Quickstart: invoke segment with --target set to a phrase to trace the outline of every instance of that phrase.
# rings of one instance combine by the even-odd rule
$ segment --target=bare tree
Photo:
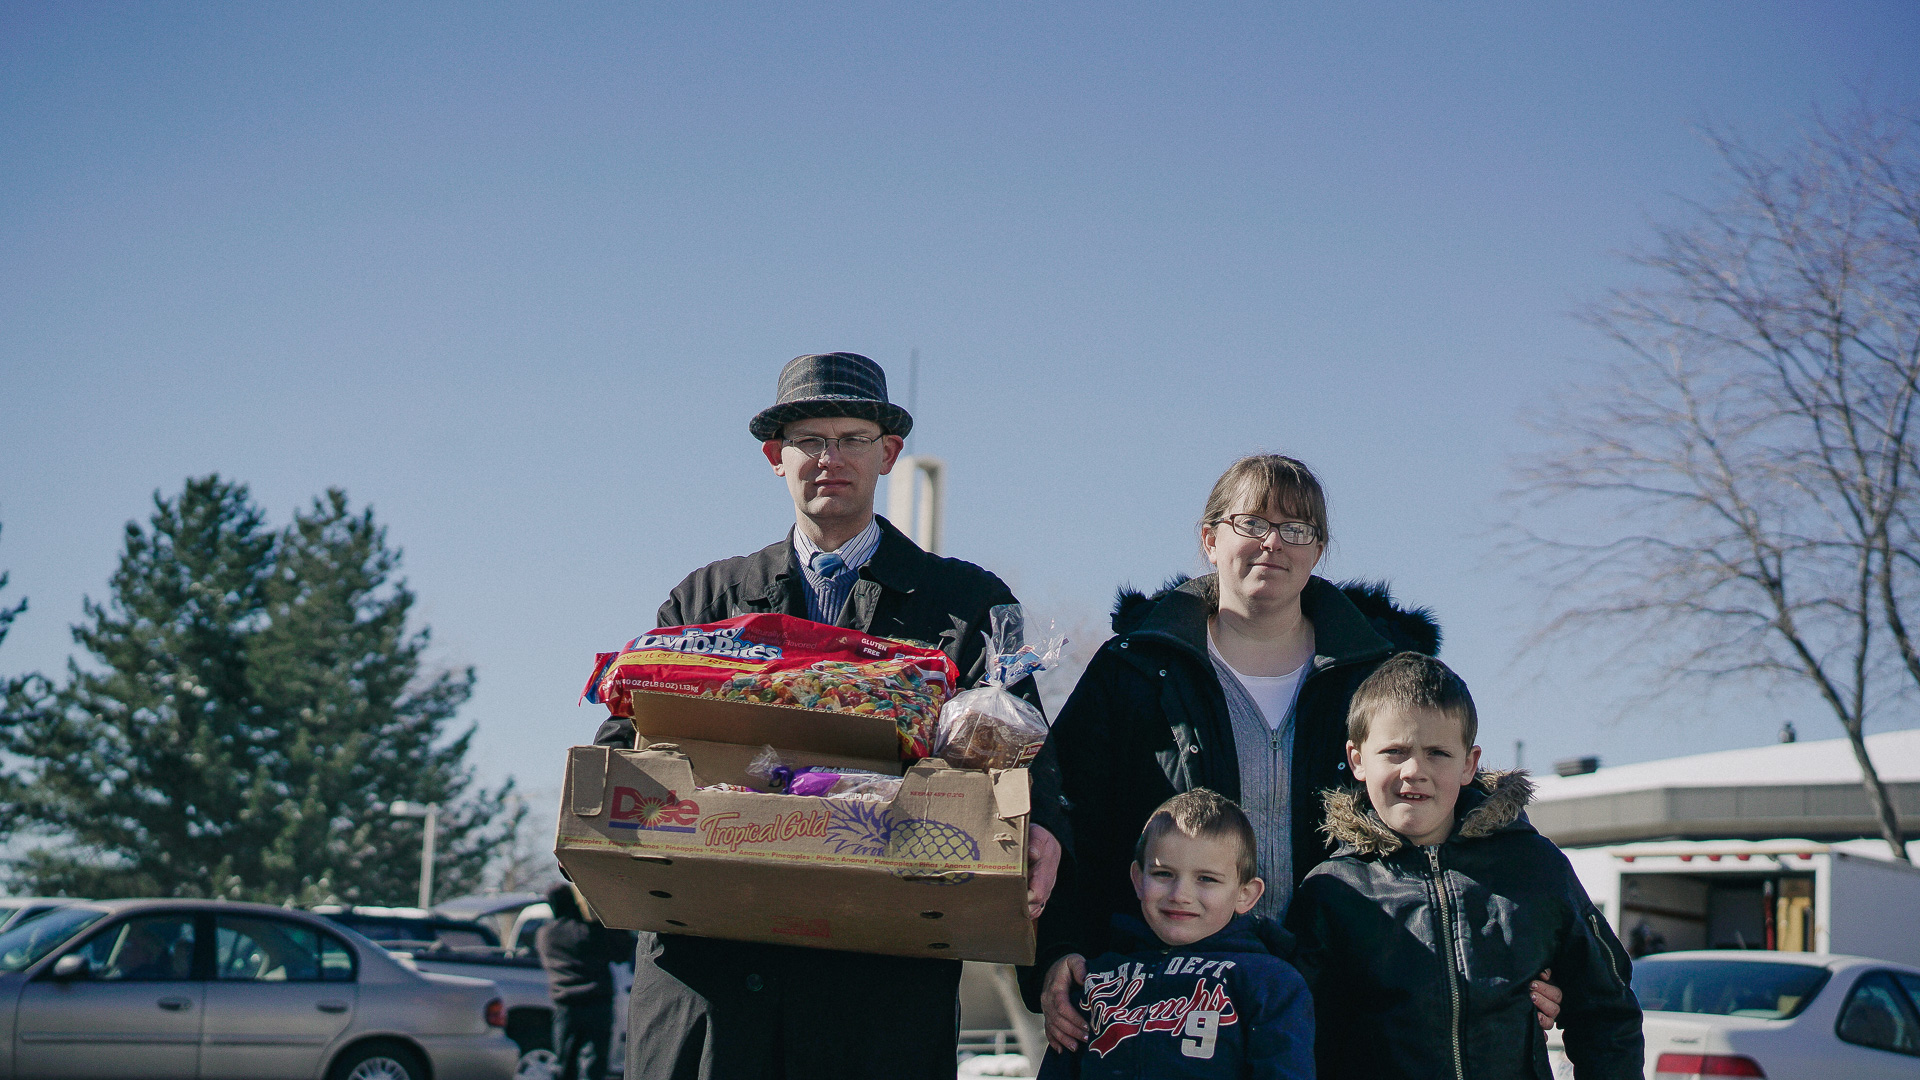
[[[1570,396],[1545,425],[1558,445],[1520,473],[1519,491],[1537,512],[1571,499],[1606,535],[1526,534],[1559,606],[1544,638],[1605,624],[1655,663],[1665,688],[1688,678],[1777,677],[1814,689],[1848,734],[1878,829],[1900,859],[1907,859],[1897,817],[1863,741],[1868,717],[1920,688],[1920,648],[1912,637],[1920,583],[1920,442],[1913,427],[1920,398],[1920,117],[1861,106],[1835,119],[1816,114],[1791,149],[1770,154],[1725,134],[1709,133],[1730,180],[1725,199],[1691,207],[1686,224],[1660,230],[1651,249],[1633,260],[1650,273],[1647,286],[1614,292],[1584,317],[1622,349],[1609,382]]]
[[[543,820],[526,798],[516,791],[509,799],[507,809],[516,817],[513,829],[505,841],[497,846],[486,871],[485,886],[488,891],[502,893],[541,891],[562,880],[551,842],[542,838],[552,834],[552,822],[550,814]]]

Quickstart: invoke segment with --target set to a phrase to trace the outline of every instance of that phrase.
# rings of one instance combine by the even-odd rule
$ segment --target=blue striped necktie
[[[819,552],[814,556],[813,565],[815,573],[829,581],[835,581],[845,573],[848,569],[842,557],[837,552]]]

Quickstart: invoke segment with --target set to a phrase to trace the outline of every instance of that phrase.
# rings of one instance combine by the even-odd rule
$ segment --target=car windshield
[[[105,916],[105,912],[88,908],[66,907],[48,912],[0,934],[0,972],[18,972],[30,966],[79,932]]]
[[[520,926],[515,943],[515,949],[531,952],[537,947],[537,934],[539,929],[552,920],[537,917],[525,920]]]
[[[31,907],[24,910],[15,923],[16,926],[30,920],[38,918],[54,910],[58,910],[58,906],[48,906],[35,908]]]
[[[1801,1012],[1830,977],[1825,967],[1757,960],[1647,958],[1634,964],[1630,984],[1644,1010],[1752,1017],[1773,1020],[1789,1019]]]
[[[498,947],[498,937],[482,924],[453,921],[367,915],[344,912],[338,913],[322,912],[326,918],[357,931],[373,941],[381,943],[416,942],[448,948],[477,947]]]

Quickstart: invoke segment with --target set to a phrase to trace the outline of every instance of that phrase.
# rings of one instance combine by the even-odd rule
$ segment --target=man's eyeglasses
[[[861,435],[854,435],[835,439],[813,436],[784,440],[784,445],[795,448],[808,458],[817,458],[826,453],[830,445],[836,446],[843,456],[858,457],[870,452],[882,439]]]
[[[1250,539],[1263,540],[1271,532],[1277,531],[1283,543],[1294,546],[1309,546],[1318,541],[1320,534],[1315,526],[1296,521],[1274,522],[1254,514],[1236,514],[1227,517],[1216,523],[1226,523],[1237,533]]]

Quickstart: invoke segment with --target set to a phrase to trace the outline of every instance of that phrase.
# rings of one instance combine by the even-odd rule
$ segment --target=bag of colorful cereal
[[[912,761],[928,756],[941,707],[951,695],[959,672],[942,651],[774,613],[748,615],[706,625],[661,628],[635,638],[617,652],[600,654],[582,697],[606,705],[613,716],[632,716],[631,693],[652,692],[719,698],[813,710],[875,716],[893,720],[899,735],[901,760]]]

